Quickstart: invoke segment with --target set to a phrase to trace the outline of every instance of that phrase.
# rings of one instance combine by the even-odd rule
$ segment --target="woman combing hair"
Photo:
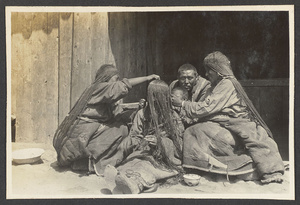
[[[117,148],[122,141],[128,134],[128,129],[125,123],[117,120],[117,116],[122,114],[122,110],[119,105],[118,101],[127,95],[132,88],[134,86],[144,82],[159,79],[159,75],[152,75],[128,79],[126,77],[120,81],[119,72],[115,66],[110,64],[104,64],[97,70],[94,82],[84,91],[71,110],[57,129],[53,141],[53,145],[57,153],[58,166],[71,166],[73,170],[84,170],[92,173],[101,174],[107,164],[116,165],[123,156],[118,155]]]

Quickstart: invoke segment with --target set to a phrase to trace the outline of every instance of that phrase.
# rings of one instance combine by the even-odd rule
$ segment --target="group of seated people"
[[[196,68],[190,64],[183,64],[178,70],[178,79],[168,85],[155,74],[147,76],[120,80],[118,71],[115,66],[106,64],[100,67],[96,74],[95,80],[82,94],[74,106],[58,128],[54,137],[53,144],[57,152],[57,161],[60,166],[71,166],[74,170],[85,169],[91,173],[105,176],[106,173],[116,173],[108,176],[114,180],[114,193],[137,194],[154,188],[157,181],[181,176],[186,170],[193,169],[227,175],[240,175],[248,173],[248,180],[260,180],[262,184],[274,182],[281,183],[284,170],[284,165],[271,132],[249,99],[242,87],[233,74],[229,59],[222,52],[217,51],[205,56],[204,63],[207,80],[198,75]],[[147,92],[147,99],[135,114],[129,130],[122,118],[123,109],[119,105],[119,101],[126,96],[133,86],[149,81]]]

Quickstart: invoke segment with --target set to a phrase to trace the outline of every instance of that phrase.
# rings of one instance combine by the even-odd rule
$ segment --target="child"
[[[178,116],[182,121],[182,124],[183,122],[185,128],[186,128],[191,125],[196,123],[197,121],[198,123],[198,119],[196,118],[193,119],[186,116],[186,113],[184,109],[181,108],[183,107],[178,107],[172,106],[172,109],[176,112]],[[173,96],[182,100],[183,101],[187,101],[188,99],[188,92],[185,88],[181,87],[174,87],[171,92],[171,96]]]

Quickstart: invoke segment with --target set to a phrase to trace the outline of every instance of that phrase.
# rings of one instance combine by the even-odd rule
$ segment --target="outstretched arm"
[[[160,76],[154,74],[147,76],[139,77],[128,79],[129,82],[131,86],[134,86],[142,83],[148,81],[155,80],[159,80],[160,78]]]
[[[220,112],[222,110],[231,106],[239,101],[239,99],[236,92],[234,87],[230,80],[226,79],[228,80],[223,80],[214,88],[213,92],[202,101],[198,102],[195,102],[183,101],[179,99],[175,96],[173,94],[172,99],[172,103],[174,106],[181,107],[185,110],[188,117],[195,118],[201,118],[213,114]]]

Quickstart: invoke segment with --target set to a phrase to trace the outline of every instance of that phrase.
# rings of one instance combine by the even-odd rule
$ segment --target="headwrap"
[[[204,61],[204,65],[216,72],[223,78],[229,79],[233,84],[238,93],[246,104],[251,112],[253,116],[267,132],[270,137],[273,138],[272,132],[270,130],[255,108],[251,101],[248,97],[241,85],[237,80],[234,75],[232,71],[230,62],[228,58],[222,53],[218,51],[211,53],[205,57]]]
[[[118,74],[118,70],[112,65],[108,64],[105,64],[100,67],[96,73],[95,79],[93,83],[87,88],[85,90],[75,104],[63,121],[59,126],[55,133],[53,141],[53,145],[55,149],[56,149],[58,156],[64,144],[69,137],[72,133],[73,130],[70,130],[71,126],[74,124],[75,120],[79,117],[86,107],[86,106],[88,102],[91,98],[93,93],[100,83],[107,82],[113,77],[113,76]]]

